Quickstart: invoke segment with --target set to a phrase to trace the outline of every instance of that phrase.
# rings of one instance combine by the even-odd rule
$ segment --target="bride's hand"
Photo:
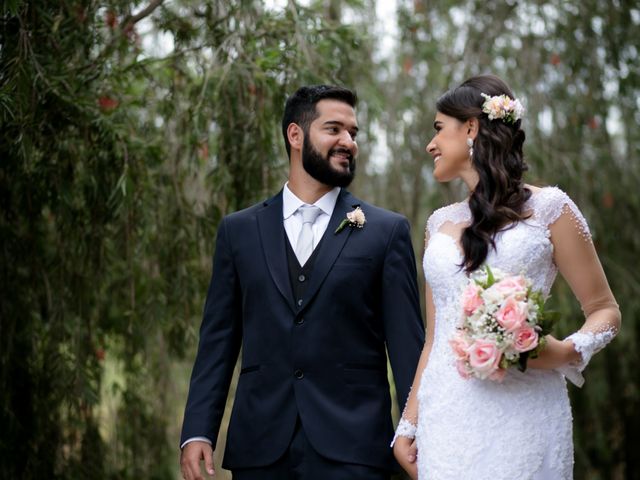
[[[540,369],[554,369],[572,363],[580,361],[580,354],[575,350],[573,342],[569,340],[561,341],[550,335],[546,335],[545,339],[547,343],[537,358],[528,360],[527,365],[528,367]]]
[[[418,479],[417,462],[416,464],[417,456],[417,448],[415,439],[399,436],[396,440],[393,449],[394,456],[400,465],[408,474],[413,480]]]

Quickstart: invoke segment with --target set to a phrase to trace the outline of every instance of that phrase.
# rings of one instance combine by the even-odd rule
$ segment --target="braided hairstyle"
[[[481,108],[486,99],[480,94],[492,96],[506,95],[512,99],[516,99],[506,83],[494,75],[483,75],[470,78],[457,87],[447,92],[438,100],[436,105],[439,112],[463,122],[475,117],[479,120],[478,133],[473,146],[472,164],[479,176],[479,182],[469,198],[469,205],[472,215],[472,223],[462,232],[462,243],[464,258],[461,266],[467,273],[471,273],[482,265],[488,254],[490,246],[495,247],[494,235],[508,224],[512,224],[527,217],[524,205],[531,195],[531,191],[525,187],[522,177],[528,167],[523,158],[523,144],[526,136],[521,128],[521,119],[509,124],[500,119],[490,120]]]

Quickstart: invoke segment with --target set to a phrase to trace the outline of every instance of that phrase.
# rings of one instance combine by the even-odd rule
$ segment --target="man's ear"
[[[467,136],[471,138],[473,140],[475,140],[478,134],[479,126],[479,119],[475,117],[472,117],[465,122],[467,129]]]
[[[292,149],[301,150],[303,145],[304,137],[304,133],[302,129],[298,124],[294,123],[290,123],[287,128],[287,137],[289,141],[290,145]]]

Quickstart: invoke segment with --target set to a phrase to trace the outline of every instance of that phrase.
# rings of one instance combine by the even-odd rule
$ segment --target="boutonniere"
[[[366,223],[366,219],[365,215],[360,206],[356,206],[354,210],[346,214],[346,218],[342,220],[338,227],[333,234],[336,234],[343,230],[347,225],[351,227],[363,228],[364,224]]]

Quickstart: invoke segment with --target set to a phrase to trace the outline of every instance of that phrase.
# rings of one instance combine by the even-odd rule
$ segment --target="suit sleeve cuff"
[[[206,437],[191,437],[181,444],[180,448],[182,449],[189,443],[196,441],[200,441],[208,443],[210,445],[212,445],[212,441]]]

